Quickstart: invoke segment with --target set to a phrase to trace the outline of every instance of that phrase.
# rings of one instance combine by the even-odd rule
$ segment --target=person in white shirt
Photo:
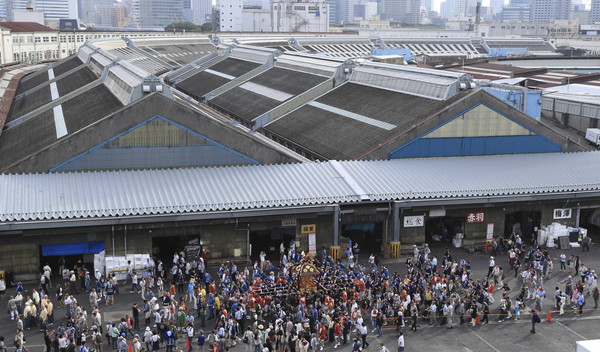
[[[487,277],[490,277],[495,266],[495,263],[494,258],[495,257],[491,256],[489,262],[488,267],[489,265],[488,270]]]
[[[264,269],[266,258],[266,254],[262,250],[260,254],[259,256],[260,260],[260,267],[261,271],[264,271]]]
[[[404,350],[405,344],[403,334],[404,333],[400,332],[398,334],[398,352],[403,352]]]
[[[566,256],[564,252],[561,252],[560,257],[560,271],[566,271]]]
[[[46,283],[48,286],[48,288],[52,288],[51,281],[51,274],[52,270],[50,266],[47,263],[43,268]]]
[[[0,299],[2,300],[6,300],[6,283],[4,279],[0,279]]]
[[[189,323],[187,328],[186,329],[189,347],[189,350],[187,351],[192,351],[192,347],[194,344],[194,339],[195,331],[193,325],[193,323]]]

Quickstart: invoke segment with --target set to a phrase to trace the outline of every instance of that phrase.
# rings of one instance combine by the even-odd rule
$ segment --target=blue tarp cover
[[[92,241],[88,242],[84,242],[66,243],[58,244],[42,245],[42,256],[54,256],[86,254],[94,253],[98,253],[105,249],[104,241]]]

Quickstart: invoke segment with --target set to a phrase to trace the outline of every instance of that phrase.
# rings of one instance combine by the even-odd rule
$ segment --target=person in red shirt
[[[339,322],[340,321],[337,321],[334,326],[334,337],[335,343],[334,348],[337,348],[340,344],[341,326]]]
[[[324,346],[326,338],[327,330],[326,326],[324,324],[320,324],[318,330],[318,336],[320,345],[320,349],[322,350]]]

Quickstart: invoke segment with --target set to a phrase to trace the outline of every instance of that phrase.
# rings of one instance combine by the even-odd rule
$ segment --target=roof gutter
[[[298,214],[317,213],[328,214],[335,213],[339,206],[351,206],[355,204],[388,204],[393,201],[394,212],[398,214],[404,209],[409,208],[420,207],[454,205],[493,204],[513,202],[568,200],[600,198],[600,190],[588,191],[550,193],[498,196],[422,199],[393,200],[387,199],[368,201],[331,204],[316,206],[307,206],[242,210],[236,210],[213,212],[180,213],[151,215],[139,215],[98,218],[80,218],[34,221],[0,222],[0,235],[22,230],[84,227],[167,222],[226,219],[233,219],[264,216],[281,216]]]
[[[7,222],[0,223],[0,236],[6,231],[12,232],[21,230],[65,228],[119,225],[146,223],[173,222],[184,221],[229,219],[236,219],[248,217],[272,216],[302,214],[311,213],[321,213],[328,214],[333,213],[340,207],[336,204],[331,205],[277,208],[267,208],[246,210],[236,211],[238,210],[214,212],[190,213],[185,214],[179,213],[171,214],[123,216],[99,218],[81,218],[35,221],[29,221]]]

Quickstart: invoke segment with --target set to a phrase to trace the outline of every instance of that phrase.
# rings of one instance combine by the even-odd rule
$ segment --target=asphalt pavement
[[[576,341],[600,339],[600,312],[594,308],[592,296],[586,296],[586,304],[583,316],[578,317],[571,311],[566,311],[565,315],[559,316],[557,311],[552,313],[551,322],[547,321],[549,309],[553,309],[554,286],[558,286],[564,289],[564,284],[558,284],[567,277],[568,273],[558,271],[560,250],[549,249],[554,265],[554,269],[550,279],[544,285],[548,297],[543,300],[540,316],[542,322],[536,326],[536,334],[530,333],[531,321],[529,314],[522,315],[521,319],[516,321],[512,319],[499,323],[497,317],[500,295],[498,290],[494,295],[496,303],[491,306],[490,323],[472,327],[468,324],[460,325],[456,316],[454,329],[448,329],[444,326],[430,326],[428,322],[419,319],[419,326],[416,332],[405,328],[406,351],[474,351],[481,352],[490,351],[497,352],[525,350],[532,351],[575,351]],[[103,315],[103,321],[118,319],[126,314],[130,314],[134,301],[143,307],[142,300],[139,294],[129,294],[130,285],[120,285],[121,294],[115,295],[115,305],[105,306],[104,301],[100,302],[100,308]],[[488,253],[470,253],[464,249],[451,248],[447,243],[456,261],[462,258],[470,261],[472,268],[471,278],[482,279],[487,273]],[[574,248],[565,251],[567,258],[570,254],[579,255],[582,263],[600,273],[600,246],[592,244],[590,252],[582,253],[580,248]],[[379,345],[382,341],[390,351],[395,351],[397,337],[393,326],[384,328],[384,336],[380,339],[370,333],[367,340],[370,344],[366,351],[379,351]],[[9,351],[13,351],[12,342],[16,332],[16,323],[6,314],[0,320],[0,335],[5,337]],[[513,302],[521,283],[508,270],[508,258],[506,254],[496,256],[496,263],[501,265],[505,270],[505,280],[512,290],[511,295]],[[33,352],[44,352],[42,332],[36,327],[25,331],[27,341],[26,346]],[[391,272],[406,273],[405,263],[406,255],[399,260],[383,260],[382,264],[386,265]],[[432,254],[441,258],[446,248],[444,244],[432,244]],[[54,327],[66,320],[64,309],[56,309]],[[83,305],[91,312],[87,293],[83,292],[76,296],[79,303]],[[351,351],[351,343],[338,347],[336,351]],[[34,285],[25,285],[24,298],[31,293]],[[176,346],[185,347],[186,341],[181,337]],[[245,351],[245,347],[242,343],[232,350]],[[333,344],[327,344],[324,351],[334,351]],[[50,296],[56,306],[54,289],[50,289]],[[528,308],[533,308],[533,300],[527,300],[526,304]],[[215,325],[213,320],[206,323],[211,328]],[[14,289],[8,289],[8,295],[14,294]],[[142,335],[144,327],[142,323],[141,330],[136,332]],[[366,260],[366,252],[360,261]],[[6,313],[6,300],[3,307]],[[200,326],[196,321],[196,330]],[[104,350],[110,351],[107,345]]]

